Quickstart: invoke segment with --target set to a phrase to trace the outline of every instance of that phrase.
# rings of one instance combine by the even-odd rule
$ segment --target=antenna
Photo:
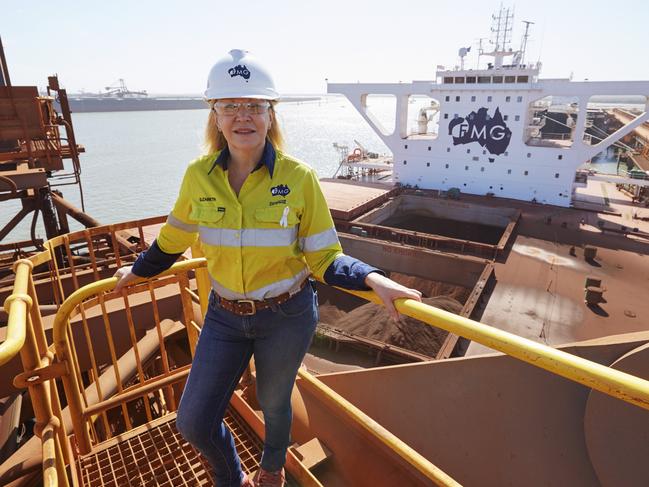
[[[492,15],[492,25],[491,29],[492,35],[489,42],[494,46],[492,52],[484,54],[494,56],[494,62],[495,68],[500,68],[503,64],[503,60],[506,56],[515,55],[510,47],[514,13],[513,8],[504,8],[501,3],[500,9],[497,14]]]
[[[525,32],[522,39],[520,52],[521,50],[521,64],[524,64],[525,54],[527,43],[529,36],[529,28],[531,24],[535,24],[533,23],[535,22],[523,20],[525,21],[521,21],[526,24],[525,28]]]
[[[491,26],[492,38],[489,42],[494,45],[494,51],[506,51],[511,40],[513,17],[514,16],[513,9],[505,8],[501,5],[500,9],[497,15],[492,15],[492,28]]]
[[[479,69],[480,58],[484,51],[483,46],[483,41],[488,40],[488,38],[478,38],[478,52],[476,64],[476,69]]]

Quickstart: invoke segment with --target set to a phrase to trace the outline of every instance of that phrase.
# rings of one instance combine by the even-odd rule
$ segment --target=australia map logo
[[[231,77],[240,76],[246,80],[250,79],[250,72],[248,68],[244,65],[238,65],[234,67],[233,67],[228,70],[228,75],[229,73]]]
[[[488,150],[492,154],[499,155],[505,152],[510,142],[512,133],[505,123],[503,117],[497,107],[493,117],[489,116],[487,108],[481,107],[477,112],[473,111],[465,118],[459,117],[452,120],[449,124],[449,133],[453,138],[453,144],[456,145],[477,142]]]
[[[274,196],[285,196],[289,194],[290,190],[287,185],[283,185],[281,184],[279,185],[271,188],[271,195]]]

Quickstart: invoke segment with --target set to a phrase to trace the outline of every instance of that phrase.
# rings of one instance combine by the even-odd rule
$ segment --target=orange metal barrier
[[[175,386],[187,376],[190,365],[178,366],[172,363],[165,342],[165,333],[175,328],[164,321],[160,306],[163,291],[178,288],[164,299],[175,299],[181,312],[176,329],[185,331],[192,353],[200,331],[199,318],[205,311],[209,289],[204,259],[184,260],[154,279],[136,282],[120,294],[110,293],[117,280],[109,277],[117,267],[132,260],[144,243],[143,226],[164,220],[160,218],[135,223],[140,239],[132,239],[121,233],[129,223],[72,233],[46,242],[46,251],[15,263],[14,291],[4,303],[9,315],[8,338],[0,347],[0,365],[19,352],[25,372],[16,377],[15,385],[29,389],[37,421],[36,432],[43,444],[43,474],[47,485],[69,485],[65,467],[72,464],[71,444],[66,434],[55,381],[60,379],[65,389],[72,426],[75,450],[79,456],[89,453],[99,444],[136,429],[174,411],[177,406]],[[396,307],[403,313],[483,344],[559,375],[649,410],[649,381],[609,368],[503,331],[411,300],[397,300]],[[329,401],[426,476],[441,485],[458,485],[451,478],[332,391],[301,371],[302,375],[324,400]],[[53,345],[48,346],[39,309],[36,276],[41,280],[49,275],[52,297],[60,306],[54,322]],[[143,306],[152,308],[146,313],[154,319],[150,331],[159,350],[157,359],[152,361],[142,355],[138,344],[145,333],[134,311]],[[126,343],[116,343],[109,314],[119,312],[114,303],[124,304],[120,323],[126,325]],[[135,373],[125,378],[121,365],[126,353],[130,354]],[[377,303],[376,294],[368,292],[352,293]],[[196,273],[197,293],[190,289],[190,271]],[[33,269],[44,264],[49,265],[49,272],[33,274]],[[86,258],[75,246],[80,241],[85,242]],[[135,303],[137,295],[149,295],[144,303]],[[100,340],[93,331],[104,333]]]

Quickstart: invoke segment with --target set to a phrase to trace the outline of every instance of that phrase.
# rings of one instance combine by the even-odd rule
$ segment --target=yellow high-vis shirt
[[[157,244],[163,252],[170,254],[182,253],[199,238],[205,256],[214,291],[225,299],[249,299],[260,300],[297,290],[305,278],[311,274],[321,282],[328,267],[343,252],[315,171],[305,164],[276,150],[272,178],[268,167],[262,166],[248,176],[237,197],[229,184],[226,169],[214,163],[219,154],[212,154],[198,158],[189,165],[185,173],[178,198],[157,239]]]

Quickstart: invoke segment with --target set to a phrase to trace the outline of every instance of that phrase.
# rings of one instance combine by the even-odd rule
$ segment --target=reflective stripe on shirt
[[[300,240],[300,248],[306,252],[314,252],[326,248],[339,242],[336,230],[333,227],[331,228],[311,236],[302,238]]]
[[[198,231],[198,225],[185,223],[177,218],[172,214],[170,213],[167,218],[166,222],[170,225],[186,232],[193,233]]]
[[[297,291],[304,280],[311,273],[306,268],[296,275],[290,278],[277,281],[271,284],[255,290],[246,292],[245,294],[235,292],[222,285],[212,277],[210,276],[212,286],[217,295],[228,300],[239,300],[244,299],[261,300],[281,295],[287,292],[291,293]]]
[[[296,241],[298,231],[297,226],[284,229],[235,229],[215,228],[203,226],[198,226],[201,241],[207,244],[216,246],[237,247],[283,247],[292,245]]]

